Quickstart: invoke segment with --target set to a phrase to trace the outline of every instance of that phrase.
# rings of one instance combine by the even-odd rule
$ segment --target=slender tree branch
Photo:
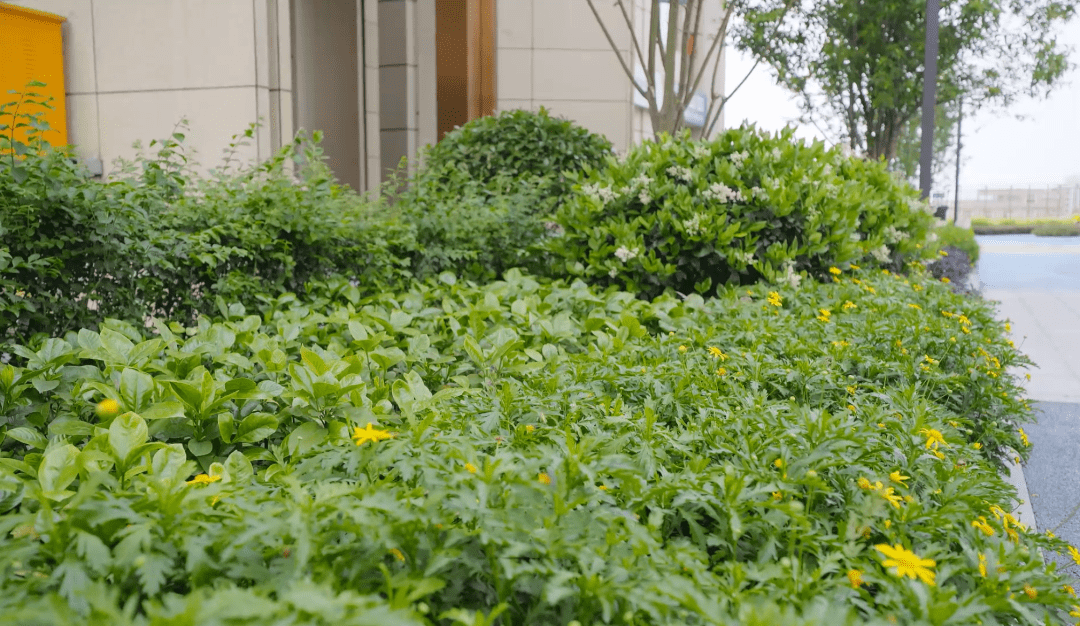
[[[619,8],[629,31],[634,48],[633,52],[637,53],[637,58],[644,60],[644,56],[632,22],[632,19],[626,9],[624,0],[617,0],[616,4]],[[594,9],[594,15],[596,13]]]
[[[719,30],[703,60],[691,87],[691,92],[696,92],[706,72],[713,54],[726,38],[729,22],[734,10],[733,8],[729,8],[726,13]]]
[[[653,89],[654,96],[648,99],[651,123],[655,129],[659,124],[659,114],[655,94],[656,53],[659,48],[662,53],[662,47],[660,46],[659,25],[660,0],[652,0],[650,12],[650,20],[648,48],[649,52],[646,81]]]
[[[709,124],[706,130],[705,137],[710,136],[714,130],[723,108],[726,104],[744,84],[759,64],[760,62],[760,56],[754,63],[747,73],[735,88],[725,96],[717,94],[715,90],[715,78],[716,74],[715,69],[711,91],[712,100],[715,102],[717,98],[720,98],[720,105],[711,121],[707,120]],[[783,10],[773,26],[772,31],[766,41],[772,41],[779,31],[781,25],[789,12],[798,0],[785,0]],[[771,47],[767,43],[765,53]],[[716,64],[719,65],[719,57]],[[721,58],[723,51],[721,47]],[[710,104],[710,114],[712,107]]]
[[[624,71],[630,79],[635,88],[645,97],[649,99],[649,93],[638,86],[635,79],[634,74],[619,52],[619,48],[615,42],[610,32],[601,18],[594,4],[594,0],[587,0],[588,4],[621,65]]]

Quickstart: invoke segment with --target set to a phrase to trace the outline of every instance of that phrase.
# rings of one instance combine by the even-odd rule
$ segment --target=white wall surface
[[[236,155],[241,158],[266,157],[292,135],[290,63],[282,63],[281,52],[289,50],[288,0],[11,0],[15,4],[67,17],[63,26],[65,77],[67,90],[69,139],[80,157],[102,159],[107,174],[115,158],[131,158],[137,153],[131,144],[169,136],[180,119],[185,117],[191,122],[186,144],[205,168],[217,165],[232,136],[261,118],[265,124],[248,147]]]

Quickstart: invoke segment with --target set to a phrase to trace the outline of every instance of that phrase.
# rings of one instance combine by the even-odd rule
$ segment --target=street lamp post
[[[940,0],[927,0],[924,69],[920,163],[920,185],[921,197],[925,200],[929,198],[932,182],[933,136],[935,124],[939,18]]]

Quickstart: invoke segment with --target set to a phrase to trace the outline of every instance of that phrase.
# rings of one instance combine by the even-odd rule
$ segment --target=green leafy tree
[[[781,85],[800,95],[805,116],[839,131],[854,150],[891,161],[897,157],[908,124],[919,115],[922,91],[926,13],[924,0],[821,0],[800,2],[780,24],[756,17],[785,6],[784,0],[732,0],[733,9],[747,17],[736,29],[737,45],[772,67]],[[1056,39],[1056,29],[1075,15],[1077,0],[941,0],[938,104],[954,103],[962,96],[969,111],[987,106],[1005,107],[1021,96],[1045,96],[1069,70],[1068,50]]]
[[[934,179],[939,180],[942,175],[948,176],[950,166],[955,166],[956,132],[958,117],[958,107],[956,102],[936,105],[932,166]],[[908,180],[917,183],[921,144],[921,118],[917,115],[909,121],[903,131],[895,157],[891,163],[892,169],[900,173]]]

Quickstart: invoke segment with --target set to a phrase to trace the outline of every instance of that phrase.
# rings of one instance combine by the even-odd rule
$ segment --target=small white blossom
[[[550,236],[554,237],[558,237],[564,235],[564,230],[561,225],[556,222],[552,221],[545,221],[544,226]]]
[[[737,189],[733,189],[721,183],[713,183],[709,188],[701,193],[705,198],[723,203],[738,202],[744,200],[741,194]]]
[[[647,205],[651,203],[652,199],[647,190],[642,190],[638,195],[639,200],[642,204]]]
[[[712,154],[710,147],[704,144],[695,144],[691,149],[692,154],[698,159],[704,160],[709,158]]]
[[[699,212],[694,214],[694,215],[691,219],[683,221],[683,226],[689,236],[696,236],[702,233],[702,222],[708,217],[704,214]]]
[[[10,353],[5,352],[1,354],[0,355],[0,363],[5,364],[9,363],[11,357]]]
[[[693,177],[693,173],[689,168],[681,166],[672,166],[667,169],[667,173],[672,176],[689,183]]]
[[[751,190],[751,197],[754,198],[763,200],[768,198],[768,192],[760,187],[753,187]]]
[[[850,235],[850,239],[855,242],[861,241],[862,239],[862,235],[858,232],[854,232]]]
[[[614,254],[618,259],[624,263],[634,258],[638,255],[638,248],[629,249],[624,246],[620,246],[615,252]]]
[[[728,156],[728,159],[737,167],[741,167],[744,161],[749,157],[749,153],[745,151],[741,151],[743,152],[733,153]]]
[[[885,240],[890,244],[894,244],[909,238],[909,234],[898,229],[894,226],[889,225],[885,230],[884,233]]]
[[[824,176],[828,176],[832,174],[832,166],[829,164],[825,164],[823,168],[822,169],[822,173]]]
[[[614,278],[618,275],[618,270],[614,267],[610,269],[608,273],[609,277]]]
[[[870,251],[872,256],[881,263],[885,263],[889,262],[890,258],[890,252],[887,246],[883,245]]]
[[[647,187],[655,180],[644,173],[641,173],[630,181],[632,186],[635,188]]]
[[[748,266],[753,264],[755,260],[754,253],[747,251],[736,251],[732,253],[733,259],[738,262],[744,265]]]
[[[597,183],[593,183],[582,186],[582,192],[599,201],[605,205],[614,200],[618,195],[609,187],[602,187]]]
[[[939,238],[937,234],[932,232],[928,237],[928,241],[931,242],[936,242]]]
[[[779,160],[782,158],[782,154],[779,148],[774,147],[772,151],[771,150],[771,155],[774,160]]]
[[[794,270],[794,262],[788,261],[783,265],[784,274],[780,281],[787,284],[793,288],[797,288],[802,279],[802,276]]]

